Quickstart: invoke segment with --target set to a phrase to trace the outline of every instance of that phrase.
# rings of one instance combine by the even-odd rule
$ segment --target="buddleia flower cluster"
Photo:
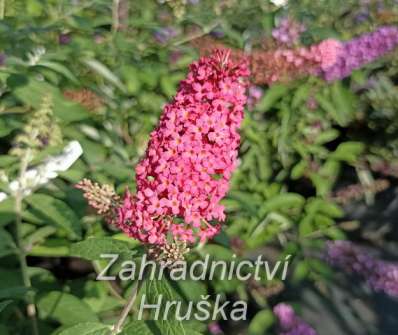
[[[335,63],[339,54],[341,47],[340,42],[332,39],[328,39],[318,44],[315,44],[309,47],[290,48],[284,47],[268,50],[261,50],[257,49],[246,55],[243,51],[237,49],[233,50],[232,55],[235,60],[248,59],[252,75],[251,80],[254,84],[261,85],[265,84],[270,85],[276,82],[281,82],[288,81],[311,74],[316,75],[320,75],[322,69],[328,68]],[[198,39],[192,43],[197,47],[202,55],[206,55],[212,52],[213,48],[224,49],[228,49],[225,45],[208,37]]]
[[[398,44],[398,28],[394,26],[388,26],[384,27],[380,27],[374,31],[357,37],[348,41],[341,41],[330,38],[307,47],[279,47],[275,49],[267,50],[255,50],[246,56],[241,50],[234,50],[233,55],[236,60],[245,57],[249,58],[252,75],[252,81],[257,85],[265,84],[270,85],[276,82],[281,82],[293,80],[304,76],[313,75],[321,77],[328,81],[342,79],[350,75],[353,71],[362,67],[372,62],[385,55],[396,48]],[[194,41],[194,45],[200,50],[201,54],[207,54],[214,48],[226,48],[222,43],[212,40],[207,37]],[[281,34],[277,32],[277,37]]]
[[[281,303],[275,306],[273,310],[278,320],[278,324],[279,330],[278,335],[317,335],[316,331],[299,317],[295,313],[293,309],[289,304]]]
[[[281,45],[285,45],[289,47],[296,45],[299,41],[301,33],[302,33],[306,30],[304,25],[296,21],[289,17],[283,17],[280,21],[277,27],[273,29],[272,34],[273,38],[278,41]]]
[[[349,241],[334,241],[332,242],[328,242],[326,250],[326,257],[330,264],[339,268],[349,273],[357,275],[365,279],[369,286],[376,291],[382,291],[391,296],[398,297],[398,264],[396,263],[384,261],[371,256],[365,249],[356,245]]]
[[[390,182],[386,179],[377,179],[369,185],[355,184],[349,185],[338,190],[333,194],[333,201],[334,201],[340,204],[347,204],[352,201],[357,201],[363,199],[368,192],[373,194],[381,192],[385,190],[390,186]]]
[[[179,89],[172,102],[165,106],[157,127],[151,134],[145,156],[136,167],[136,178],[137,190],[136,194],[126,193],[120,204],[114,193],[88,181],[84,181],[77,186],[85,192],[86,197],[99,214],[112,218],[109,222],[116,223],[126,234],[150,246],[156,258],[179,259],[188,249],[189,244],[209,239],[218,233],[225,218],[224,207],[219,202],[228,192],[231,175],[237,165],[238,149],[240,142],[239,128],[243,118],[243,113],[246,102],[247,78],[249,74],[247,63],[243,60],[236,62],[232,61],[228,50],[214,52],[211,56],[202,58],[191,65],[187,78],[180,83]],[[104,200],[103,195],[115,200],[113,202]]]
[[[151,134],[149,144],[144,159],[140,161],[136,168],[137,195],[127,193],[124,199],[124,204],[119,211],[119,226],[129,235],[145,243],[164,245],[169,237],[173,240],[192,243],[198,239],[204,241],[219,233],[220,223],[225,220],[224,208],[219,202],[227,193],[231,176],[237,164],[238,148],[240,143],[239,128],[242,120],[246,97],[245,92],[247,84],[244,78],[250,74],[244,61],[236,63],[230,59],[229,51],[215,51],[212,56],[202,58],[191,65],[187,78],[181,82],[180,87],[173,101],[165,106],[158,126]]]
[[[333,80],[341,79],[350,75],[356,69],[358,69],[367,64],[376,60],[382,56],[395,49],[398,44],[398,28],[394,26],[384,26],[386,27],[381,27],[372,32],[360,36],[348,41],[341,42],[341,47],[337,58],[332,66],[322,69],[322,74],[326,80],[330,81]]]

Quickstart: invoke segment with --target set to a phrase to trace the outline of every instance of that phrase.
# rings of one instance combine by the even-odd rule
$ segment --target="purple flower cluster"
[[[278,319],[279,331],[278,335],[317,335],[316,331],[310,326],[295,314],[294,310],[291,306],[284,303],[281,303],[274,307],[274,313]]]
[[[326,80],[330,81],[343,78],[349,76],[353,70],[357,69],[373,61],[394,49],[398,44],[398,28],[394,26],[384,26],[386,27],[381,27],[373,32],[365,34],[346,42],[343,42],[341,50],[335,63],[331,66],[325,69],[323,69],[322,74]]]
[[[4,66],[7,58],[6,54],[2,52],[0,52],[0,66]]]
[[[349,273],[353,273],[365,278],[369,286],[376,291],[382,291],[391,296],[398,297],[398,264],[377,259],[368,254],[365,249],[355,245],[348,241],[335,241],[327,243],[326,257],[329,263],[346,271]]]
[[[219,335],[223,334],[223,332],[218,322],[213,322],[208,325],[208,327],[209,333],[213,335]]]
[[[154,32],[154,37],[157,42],[161,44],[165,44],[169,42],[169,40],[170,40],[178,35],[178,33],[176,29],[172,27],[166,27],[159,29]]]
[[[59,33],[58,39],[58,43],[61,45],[66,45],[70,43],[72,38],[71,39],[71,35],[67,33],[61,33],[60,35]]]
[[[251,85],[248,89],[248,94],[247,105],[249,110],[253,110],[254,108],[261,99],[264,93],[261,87],[253,85]]]
[[[299,40],[301,33],[305,31],[305,27],[303,24],[299,23],[288,17],[283,17],[280,21],[277,27],[272,31],[272,35],[279,43],[283,45],[292,46],[296,44]]]

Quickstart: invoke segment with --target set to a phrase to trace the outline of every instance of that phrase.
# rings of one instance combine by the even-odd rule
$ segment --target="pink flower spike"
[[[119,225],[128,235],[148,244],[165,244],[171,234],[176,241],[184,241],[188,243],[211,238],[220,231],[219,225],[203,224],[207,218],[221,221],[225,219],[224,209],[218,202],[226,195],[230,178],[235,167],[240,138],[239,131],[246,99],[245,91],[247,87],[246,78],[249,74],[246,61],[233,62],[227,51],[216,51],[212,56],[202,58],[191,65],[187,78],[180,83],[179,89],[173,101],[165,106],[157,128],[151,134],[146,154],[136,167],[136,177],[137,193],[135,197],[126,194],[124,203],[119,212]],[[222,178],[213,178],[217,174],[221,174]]]

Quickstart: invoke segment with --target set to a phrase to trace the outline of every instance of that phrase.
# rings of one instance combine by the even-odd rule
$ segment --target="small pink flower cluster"
[[[277,27],[273,29],[272,34],[273,38],[277,41],[282,45],[286,45],[290,47],[298,43],[300,38],[301,33],[303,33],[306,29],[304,25],[296,21],[290,17],[283,17],[280,21]]]
[[[342,43],[334,39],[327,39],[318,44],[313,45],[307,48],[303,47],[295,49],[278,49],[275,53],[276,58],[283,57],[285,61],[298,69],[298,70],[303,69],[307,71],[316,73],[320,69],[326,69],[333,65],[337,60],[343,49]]]
[[[276,82],[287,82],[304,76],[313,75],[323,78],[328,81],[342,79],[350,75],[354,70],[374,61],[395,49],[398,45],[398,28],[394,26],[381,27],[372,32],[358,36],[359,37],[346,41],[340,41],[332,38],[324,40],[319,43],[308,47],[280,46],[276,49],[260,50],[255,50],[250,54],[245,54],[242,50],[236,49],[232,52],[233,58],[237,60],[247,57],[249,59],[253,83],[257,85],[271,85]],[[205,37],[200,39],[195,40],[194,45],[200,50],[201,54],[206,55],[215,48],[220,49],[228,48],[220,42]]]
[[[164,244],[169,236],[175,240],[193,243],[199,238],[203,241],[216,235],[220,228],[219,224],[212,225],[210,221],[220,222],[225,220],[224,207],[218,203],[226,194],[229,188],[229,180],[236,165],[240,138],[238,131],[243,117],[244,106],[247,100],[245,93],[247,82],[243,79],[250,74],[245,60],[235,63],[230,60],[229,51],[216,51],[209,57],[204,57],[192,64],[186,80],[182,81],[179,89],[173,101],[165,107],[158,126],[152,133],[145,157],[136,167],[137,194],[133,196],[128,192],[124,200],[124,204],[119,210],[119,226],[129,235],[145,243],[154,244]]]
[[[330,67],[336,63],[338,59],[344,51],[343,43],[337,40],[333,39],[326,39],[320,43],[312,47],[311,46],[311,51],[315,57],[316,61],[320,64],[321,69],[324,70]]]
[[[271,84],[278,81],[290,80],[294,78],[310,74],[319,75],[326,69],[331,67],[339,58],[343,50],[343,46],[341,42],[333,39],[327,39],[318,44],[309,47],[291,48],[279,48],[274,51],[256,51],[251,56],[252,69],[254,80],[257,84]]]

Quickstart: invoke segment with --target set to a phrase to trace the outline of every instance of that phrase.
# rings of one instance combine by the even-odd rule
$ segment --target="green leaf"
[[[141,82],[138,77],[138,70],[134,67],[130,65],[123,65],[120,70],[120,73],[122,76],[126,85],[126,88],[129,94],[136,94],[140,91],[141,87]]]
[[[341,167],[341,163],[339,161],[330,158],[324,163],[317,173],[311,173],[309,177],[316,188],[317,195],[324,196],[328,194],[331,190],[340,171]]]
[[[349,163],[354,163],[362,153],[363,152],[365,148],[364,144],[360,142],[349,141],[347,142],[341,143],[331,155],[330,158],[334,158],[333,159],[345,161]]]
[[[64,77],[68,79],[72,82],[76,84],[78,84],[78,80],[77,79],[74,75],[67,67],[62,64],[56,62],[48,61],[41,61],[36,65],[39,66],[40,66],[48,68],[63,75]]]
[[[42,103],[43,96],[50,94],[52,98],[54,113],[60,120],[67,122],[73,122],[88,118],[89,115],[85,108],[74,102],[65,99],[59,89],[46,82],[19,75],[13,75],[6,81],[12,90],[12,94],[28,106],[31,106],[39,109]]]
[[[0,119],[0,138],[8,136],[15,128],[18,128],[15,126],[11,126],[8,121],[7,123],[6,120],[2,119]],[[7,157],[6,155],[5,157]],[[3,165],[2,163],[1,165]],[[15,160],[15,157],[14,158]]]
[[[176,299],[177,297],[171,287],[167,279],[163,276],[161,280],[157,280],[156,275],[155,277],[152,281],[149,277],[146,281],[146,288],[145,293],[146,291],[147,298],[150,303],[157,303],[159,295],[163,297],[163,302],[166,301],[171,301]]]
[[[268,89],[264,96],[261,100],[256,106],[256,110],[263,112],[265,112],[275,106],[276,102],[277,102],[282,98],[285,96],[289,89],[287,86],[280,84],[275,84]]]
[[[299,194],[295,193],[282,193],[284,194],[279,194],[266,201],[264,205],[261,208],[260,212],[260,216],[262,216],[271,211],[275,211],[279,209],[283,209],[295,207],[301,207],[305,202],[305,198]]]
[[[340,123],[342,126],[346,125],[353,119],[357,104],[357,97],[348,89],[344,87],[341,81],[335,81],[331,88],[331,99],[334,103],[340,119]]]
[[[330,100],[330,99],[319,94],[315,96],[317,100],[322,109],[326,111],[328,115],[336,121],[339,125],[343,127],[346,126],[346,122],[347,122],[344,116],[340,112],[333,104]]]
[[[292,169],[291,174],[291,178],[294,180],[296,180],[302,177],[304,174],[308,166],[308,164],[306,160],[301,160],[300,162],[295,165]]]
[[[138,74],[140,82],[144,84],[149,90],[150,91],[154,90],[158,84],[160,71],[159,66],[155,65],[157,64],[152,64],[152,66],[145,66],[141,68]]]
[[[17,252],[17,249],[13,239],[11,235],[6,230],[2,229],[0,229],[0,257],[3,257]]]
[[[175,93],[177,87],[178,81],[174,80],[176,79],[169,75],[167,75],[160,78],[160,86],[162,90],[163,93],[168,97],[172,97]]]
[[[307,101],[309,94],[311,90],[311,86],[307,84],[301,84],[296,90],[292,100],[292,108],[294,109],[298,108],[304,103]]]
[[[174,283],[177,287],[178,285],[178,293],[179,293],[183,296],[186,301],[190,301],[195,302],[202,300],[201,296],[205,296],[207,291],[205,286],[203,282],[199,281],[190,280],[186,279],[187,280],[180,280]]]
[[[263,310],[256,314],[250,323],[249,328],[248,334],[251,335],[261,335],[265,334],[268,329],[273,325],[275,318],[273,314],[270,310]]]
[[[57,226],[63,229],[68,233],[71,238],[76,239],[81,238],[81,228],[80,219],[76,215],[72,209],[64,202],[60,200],[54,198],[48,195],[42,194],[34,194],[26,198],[26,201],[45,218]]]
[[[0,168],[4,168],[9,166],[18,162],[18,157],[7,155],[0,155]],[[1,121],[0,119],[0,123],[1,125]],[[9,127],[6,128],[9,129]],[[0,132],[1,134],[1,129]]]
[[[147,301],[152,304],[158,303],[158,298],[159,296],[163,297],[162,303],[166,303],[168,301],[183,301],[180,299],[172,288],[167,279],[163,276],[162,280],[157,280],[156,277],[152,280],[147,278],[146,285],[146,289]],[[156,325],[162,335],[182,335],[186,334],[185,330],[181,322],[173,320],[168,319],[156,322]],[[175,310],[176,309],[172,308],[167,311],[169,319],[175,315]],[[161,313],[166,313],[166,311],[163,311],[164,304],[161,308]]]
[[[86,59],[82,61],[95,72],[114,85],[118,88],[123,92],[127,92],[125,87],[119,78],[106,66],[102,63],[95,59]]]
[[[297,263],[297,265],[295,266],[292,278],[293,282],[297,283],[305,279],[306,279],[309,274],[310,270],[307,261],[304,260]]]
[[[307,215],[300,221],[299,226],[299,234],[301,238],[305,237],[310,234],[315,230],[313,222],[313,218],[312,215]]]
[[[186,335],[186,332],[183,326],[182,322],[178,321],[161,320],[157,322],[157,323],[162,335]],[[189,335],[193,335],[191,331]]]
[[[319,227],[321,229],[328,228],[334,225],[335,223],[335,221],[333,219],[326,215],[322,214],[316,214],[314,217],[314,222],[318,228]]]
[[[308,259],[307,261],[308,265],[311,269],[311,270],[315,271],[323,276],[327,278],[332,276],[333,274],[333,272],[331,268],[324,262],[320,260],[316,259]]]
[[[347,239],[347,237],[345,233],[342,230],[335,226],[333,226],[323,231],[325,235],[334,240],[343,240]]]
[[[25,299],[28,293],[33,293],[33,290],[27,288],[23,286],[16,286],[14,287],[9,287],[5,289],[0,289],[0,299],[6,299],[10,298],[23,300],[24,299]]]
[[[90,238],[84,241],[76,243],[71,246],[71,255],[93,261],[101,259],[101,254],[114,254],[123,255],[127,257],[133,256],[136,252],[132,250],[130,244],[124,241],[118,240],[108,237],[102,237],[100,238]]]
[[[64,238],[52,238],[44,240],[46,241],[40,245],[35,245],[29,253],[29,255],[33,256],[44,257],[65,257],[70,255],[70,242]]]
[[[2,226],[6,225],[15,220],[14,205],[14,199],[12,198],[7,198],[7,199],[1,202],[0,203],[0,226]]]
[[[0,303],[0,312],[1,312],[9,305],[14,301],[10,300],[6,300],[1,302]]]
[[[38,229],[34,230],[35,231],[24,239],[24,244],[27,246],[32,246],[38,243],[45,241],[45,239],[56,232],[56,228],[52,226],[46,226]]]
[[[101,162],[105,161],[107,155],[107,151],[105,147],[99,143],[89,140],[85,139],[81,139],[80,143],[83,149],[83,155],[86,161],[90,164],[96,166]]]
[[[335,129],[330,129],[322,132],[317,136],[314,142],[316,144],[321,145],[332,141],[336,139],[339,135],[339,131],[338,131]]]
[[[37,305],[38,306],[39,314],[42,319],[53,319],[64,325],[73,325],[84,322],[99,322],[98,318],[88,305],[75,296],[68,293],[57,291],[52,291],[39,298]]]
[[[202,334],[193,330],[189,329],[189,333],[185,330],[181,322],[173,321],[150,321],[134,320],[126,325],[120,335],[185,335],[183,334],[192,335],[199,335]]]
[[[136,320],[127,324],[124,328],[120,335],[162,335],[159,329],[154,321],[140,321]]]
[[[108,335],[110,331],[110,326],[104,325],[104,324],[89,322],[83,322],[85,323],[80,323],[71,327],[65,328],[59,332],[56,333],[56,335]]]
[[[227,261],[232,259],[233,252],[230,247],[225,247],[220,245],[212,244],[208,244],[204,246],[203,250],[205,254],[217,260],[223,260]]]
[[[319,199],[321,202],[319,206],[319,211],[327,215],[332,218],[342,218],[344,215],[344,211],[337,205],[331,202],[328,202],[321,199]]]

